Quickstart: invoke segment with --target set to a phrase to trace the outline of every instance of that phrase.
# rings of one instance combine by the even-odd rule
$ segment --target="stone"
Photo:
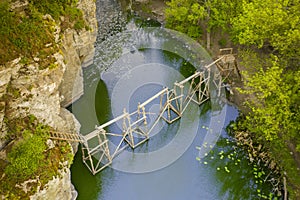
[[[96,15],[96,6],[95,1],[91,0],[81,0],[78,5],[78,8],[82,10],[84,18],[88,25],[88,30],[82,29],[84,30],[80,30],[79,34],[82,41],[82,43],[81,44],[77,44],[76,48],[78,49],[78,52],[83,52],[85,53],[79,55],[81,61],[82,67],[87,67],[93,61],[94,51],[95,50],[94,45],[95,42],[97,37],[97,31],[98,29]],[[81,50],[84,49],[86,50]]]
[[[65,169],[61,170],[60,175],[56,177],[55,177],[45,185],[43,190],[38,189],[37,193],[31,196],[30,197],[31,200],[43,200],[47,199],[56,200],[61,200],[65,199],[68,200],[72,199],[72,189],[73,187],[71,183],[71,174],[69,168],[63,168]]]
[[[94,44],[96,40],[97,34],[96,6],[94,0],[81,0],[77,7],[83,11],[84,18],[89,27],[88,31],[84,29],[79,31],[70,29],[66,30],[62,41],[63,47],[62,49],[64,56],[66,64],[66,70],[59,90],[62,97],[61,106],[66,107],[77,100],[83,93],[83,86],[82,67],[86,67],[92,64],[95,51]]]
[[[79,122],[71,112],[64,108],[61,108],[60,113],[61,118],[68,123],[64,126],[66,130],[65,131],[65,132],[72,133],[80,133],[80,130],[81,126]],[[74,154],[77,152],[78,148],[78,143],[76,142],[71,142],[71,144]]]
[[[32,189],[32,188],[31,184],[34,183],[39,183],[39,179],[32,179],[28,180],[24,182],[19,185],[17,183],[16,187],[21,189],[26,193]]]
[[[66,70],[64,73],[62,82],[61,82],[59,90],[61,95],[64,97],[62,102],[61,103],[62,107],[66,107],[79,98],[83,93],[83,81],[81,63],[79,56],[75,48],[73,47],[75,46],[73,38],[76,31],[72,30],[67,30],[65,34],[64,38],[62,42],[63,45],[63,49],[62,49],[66,63]]]
[[[26,0],[20,0],[18,1],[12,2],[10,8],[10,9],[16,11],[14,12],[19,12],[23,10],[28,6],[29,2]]]
[[[4,124],[5,108],[5,102],[0,102],[0,150],[1,150],[6,142],[6,132],[2,129]]]
[[[78,193],[75,188],[73,184],[71,184],[71,192],[72,196],[71,200],[76,200],[78,196]]]
[[[46,143],[46,144],[48,147],[48,149],[51,149],[55,147],[54,142],[50,139],[48,139]]]

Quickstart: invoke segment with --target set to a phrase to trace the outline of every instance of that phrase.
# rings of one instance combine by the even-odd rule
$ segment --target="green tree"
[[[239,12],[241,5],[241,1],[235,0],[204,0],[200,1],[196,0],[172,0],[169,2],[167,2],[168,7],[166,10],[166,24],[168,28],[171,28],[187,34],[191,37],[196,39],[200,37],[203,32],[200,26],[205,27],[207,35],[207,48],[210,49],[210,34],[212,30],[219,28],[226,30],[228,30],[230,19],[237,16]]]
[[[283,55],[291,57],[298,56],[300,52],[300,15],[300,0],[294,0],[289,1],[285,0],[260,0],[246,1],[244,0],[241,7],[241,13],[232,20],[232,35],[235,41],[241,44],[251,45],[255,44],[259,48],[266,46],[272,46],[275,50],[280,52]]]
[[[254,95],[254,98],[251,98],[246,102],[251,111],[247,117],[247,126],[249,130],[260,135],[263,139],[271,141],[280,138],[299,141],[297,137],[300,131],[299,116],[299,103],[300,77],[299,79],[300,71],[292,72],[284,72],[283,68],[280,65],[276,56],[269,66],[264,69],[260,65],[258,72],[250,76],[247,72],[243,72],[246,78],[245,85],[245,89],[240,91],[243,93]]]
[[[200,20],[205,18],[206,16],[205,9],[198,3],[194,0],[172,0],[169,2],[167,2],[168,7],[165,12],[166,18],[166,26],[168,27],[187,34],[191,37],[193,38],[197,38],[201,35]]]
[[[300,182],[299,172],[297,169],[297,165],[291,153],[296,151],[300,152],[300,112],[300,70],[288,70],[282,67],[282,65],[277,57],[274,57],[271,62],[260,63],[258,66],[252,66],[252,68],[258,68],[257,73],[244,73],[245,77],[245,88],[240,90],[243,93],[249,94],[249,98],[246,104],[250,110],[245,119],[240,121],[241,129],[249,130],[256,142],[258,142],[268,148],[279,165],[284,170],[287,177],[288,177],[289,183],[294,188],[288,188],[292,196],[297,196],[298,194]]]

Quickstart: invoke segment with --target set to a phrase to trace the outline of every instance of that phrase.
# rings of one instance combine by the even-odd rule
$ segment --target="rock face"
[[[60,173],[60,177],[55,177],[50,181],[46,184],[43,190],[38,190],[38,192],[34,195],[29,198],[32,200],[47,200],[47,199],[56,200],[69,199],[67,200],[73,199],[75,200],[77,196],[77,192],[73,190],[69,189],[73,187],[70,180],[71,180],[71,174],[69,169],[65,167]]]
[[[12,76],[16,74],[20,67],[19,65],[16,65],[17,61],[18,63],[20,59],[19,59],[12,62],[14,66],[15,67],[7,68],[4,66],[0,66],[0,150],[5,146],[8,141],[6,139],[6,125],[4,121],[5,114],[8,102],[6,100],[5,95],[6,97],[8,87],[11,80]]]
[[[22,64],[19,58],[9,63],[5,66],[0,66],[0,106],[1,104],[0,115],[1,118],[0,123],[0,151],[7,143],[6,137],[7,129],[7,125],[4,117],[7,119],[14,119],[30,115],[31,114],[37,117],[39,121],[49,125],[59,131],[64,132],[79,132],[80,126],[74,116],[68,111],[60,106],[60,102],[61,98],[58,89],[63,77],[66,67],[64,63],[64,58],[62,54],[57,53],[52,55],[56,60],[53,64],[54,68],[40,69],[38,63],[34,62],[27,64]],[[65,168],[66,173],[62,173],[61,178],[57,178],[50,182],[48,187],[39,193],[36,194],[33,199],[43,199],[48,195],[51,197],[55,196],[58,199],[71,199],[71,191],[72,187],[69,169]],[[50,193],[56,190],[56,195]],[[52,182],[56,184],[51,185]],[[53,198],[45,198],[47,199],[53,199]]]
[[[164,23],[165,21],[165,15],[166,1],[164,0],[132,0],[132,10],[137,14],[142,17],[146,19],[152,19],[157,21],[161,23]]]
[[[2,111],[0,115],[2,119],[0,125],[1,130],[0,141],[1,149],[6,142],[5,140],[6,130],[6,125],[3,119],[4,115],[8,119],[12,119],[24,117],[31,114],[37,117],[38,120],[60,131],[71,132],[78,132],[79,130],[76,120],[71,113],[65,111],[60,105],[61,97],[58,89],[62,81],[66,67],[63,55],[57,53],[52,56],[56,59],[55,68],[48,68],[43,70],[39,69],[38,63],[20,64],[19,59],[7,64],[7,66],[2,66],[2,70],[0,72],[0,77],[1,81],[0,90],[1,90],[0,97],[2,100],[0,103]]]
[[[83,88],[82,67],[86,67],[93,63],[93,59],[95,51],[94,44],[96,40],[97,34],[96,6],[95,1],[94,0],[81,0],[78,4],[78,8],[82,10],[84,18],[88,26],[88,30],[84,29],[79,31],[73,29],[69,29],[65,31],[64,36],[62,40],[62,50],[66,64],[66,69],[59,90],[63,98],[61,103],[62,107],[66,107],[79,98],[83,93]]]
[[[82,10],[86,22],[89,28],[78,31],[71,29],[66,30],[60,38],[61,31],[57,25],[55,33],[56,42],[62,47],[60,51],[50,56],[54,61],[51,66],[45,69],[40,69],[39,64],[39,59],[35,58],[29,63],[24,63],[20,58],[0,66],[0,150],[6,146],[8,142],[7,137],[7,123],[6,119],[17,119],[31,114],[37,117],[39,121],[52,127],[58,131],[70,133],[79,132],[80,128],[80,124],[72,114],[64,108],[73,102],[83,94],[82,68],[92,64],[95,50],[94,45],[97,35],[96,4],[94,0],[79,0],[78,4],[78,8]],[[70,179],[70,170],[66,167],[61,173],[61,175],[51,180],[43,190],[39,190],[31,199],[76,199],[76,193]],[[44,19],[52,20],[51,16],[46,15]],[[76,151],[77,146],[76,144],[72,148]]]

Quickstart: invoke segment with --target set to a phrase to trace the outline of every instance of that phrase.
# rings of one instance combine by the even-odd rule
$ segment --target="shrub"
[[[12,120],[5,118],[5,122],[8,126],[8,130],[10,137],[16,140],[13,144],[12,148],[7,148],[8,155],[7,156],[8,162],[2,162],[0,158],[0,177],[2,177],[0,183],[0,194],[5,196],[5,199],[29,199],[30,195],[34,194],[38,186],[43,187],[49,180],[58,175],[58,170],[63,168],[62,162],[67,161],[71,164],[73,157],[71,146],[68,142],[62,141],[54,141],[54,147],[49,150],[46,141],[49,136],[49,132],[52,130],[49,126],[39,123],[36,117],[30,114],[29,116]],[[39,176],[39,182],[30,183],[30,189],[25,193],[21,188],[15,186],[20,184],[29,179],[34,179]]]
[[[21,56],[30,59],[37,56],[42,51],[46,48],[46,44],[55,43],[53,33],[53,23],[42,19],[44,14],[50,14],[58,23],[61,19],[59,17],[64,16],[61,26],[63,32],[67,28],[81,29],[86,27],[82,12],[75,6],[78,0],[65,0],[61,1],[55,0],[30,0],[28,5],[22,12],[10,10],[9,0],[2,0],[0,3],[0,64],[5,64],[5,63]],[[46,56],[50,55],[57,50],[56,45],[52,45],[51,51],[47,50],[48,54]],[[44,69],[48,64],[46,63],[40,63]]]
[[[27,138],[20,142],[12,148],[11,152],[8,155],[8,159],[10,164],[6,167],[5,172],[8,176],[13,176],[19,179],[26,179],[32,177],[39,169],[43,165],[45,156],[44,157],[44,152],[46,149],[45,138],[39,135],[34,135],[29,131],[25,132]]]
[[[31,58],[37,54],[40,50],[44,48],[47,43],[52,43],[54,40],[50,27],[43,22],[41,13],[37,12],[38,11],[31,6],[30,5],[28,10],[25,10],[25,14],[17,13],[9,11],[9,4],[5,1],[0,3],[0,54],[0,64],[4,64],[9,61],[14,59],[22,55],[28,58]]]

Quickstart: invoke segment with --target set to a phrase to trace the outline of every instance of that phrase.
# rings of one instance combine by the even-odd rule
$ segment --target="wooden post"
[[[167,110],[168,120],[172,119],[171,118],[170,111],[170,105],[169,92],[167,92]]]
[[[183,85],[179,85],[180,89],[181,96],[180,99],[180,112],[182,115],[183,105],[183,94],[184,96],[183,91],[184,86]]]
[[[284,175],[283,179],[284,187],[284,200],[287,200],[288,198],[287,190],[286,183],[286,178]]]
[[[148,127],[147,124],[148,126],[147,122],[147,118],[145,110],[145,107],[142,107],[142,111],[144,120],[144,125],[147,139],[149,136]]]

